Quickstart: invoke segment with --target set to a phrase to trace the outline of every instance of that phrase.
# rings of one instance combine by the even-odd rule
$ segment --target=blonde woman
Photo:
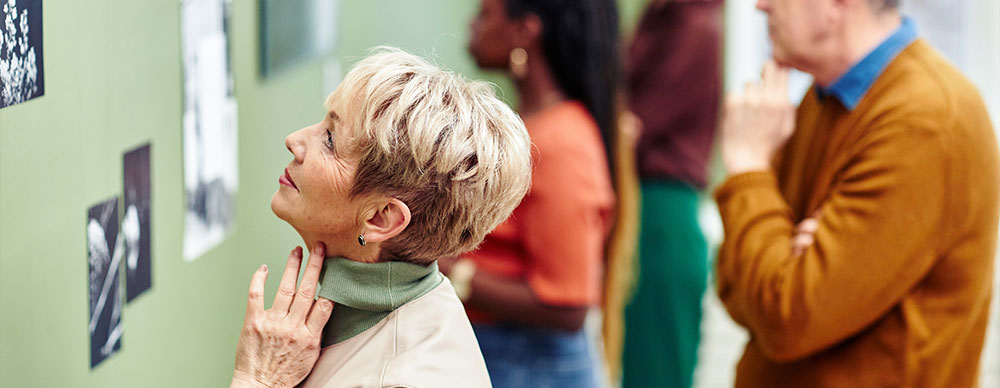
[[[483,83],[466,81],[415,56],[391,49],[382,49],[354,66],[338,89],[329,96],[321,121],[288,135],[285,143],[293,158],[281,176],[271,204],[274,213],[298,231],[307,246],[314,247],[300,286],[295,292],[296,277],[302,260],[301,249],[292,250],[272,309],[265,311],[260,299],[267,268],[258,271],[253,277],[247,316],[238,347],[234,386],[304,387],[490,387],[489,377],[469,321],[449,281],[437,269],[436,258],[459,255],[476,247],[491,230],[508,217],[524,195],[530,183],[530,142],[522,121]]]

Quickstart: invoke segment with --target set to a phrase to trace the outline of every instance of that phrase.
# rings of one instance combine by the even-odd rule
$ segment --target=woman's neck
[[[534,59],[529,57],[528,70],[523,78],[515,78],[515,86],[518,92],[519,99],[517,112],[524,118],[545,110],[567,100],[567,96],[562,91],[545,61],[540,58]]]
[[[315,236],[310,234],[296,228],[305,244],[304,248],[305,252],[311,252],[317,242],[323,242],[326,247],[326,257],[342,257],[352,261],[367,263],[381,262],[380,257],[382,251],[379,243],[367,242],[365,246],[361,246],[358,240],[342,236]]]

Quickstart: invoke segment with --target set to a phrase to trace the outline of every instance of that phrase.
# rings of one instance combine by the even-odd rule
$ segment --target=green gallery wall
[[[229,238],[192,263],[182,259],[184,200],[182,157],[182,72],[180,56],[180,2],[176,0],[115,0],[99,1],[43,0],[45,96],[0,111],[0,387],[216,387],[228,385],[250,275],[263,262],[272,268],[267,290],[269,304],[289,250],[301,241],[291,228],[273,216],[268,205],[279,175],[291,158],[282,142],[287,133],[320,119],[326,89],[338,75],[328,64],[340,62],[341,73],[375,45],[394,45],[424,56],[468,76],[500,81],[499,76],[479,74],[465,52],[469,21],[479,7],[477,0],[343,0],[339,2],[337,45],[329,55],[308,60],[263,79],[259,70],[259,3],[253,0],[233,0],[230,39],[238,112],[239,189],[236,196],[236,229]],[[86,219],[88,207],[122,192],[122,153],[147,142],[151,143],[152,289],[124,306],[122,348],[95,368],[90,369]],[[633,25],[642,0],[621,1],[624,25]]]

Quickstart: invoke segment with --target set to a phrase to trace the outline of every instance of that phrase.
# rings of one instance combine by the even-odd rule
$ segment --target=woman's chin
[[[272,211],[278,218],[288,222],[287,216],[287,212],[284,205],[283,200],[280,196],[280,192],[276,192],[272,197],[270,205]]]

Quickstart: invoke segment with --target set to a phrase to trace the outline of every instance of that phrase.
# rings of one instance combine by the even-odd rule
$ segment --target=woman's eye
[[[326,142],[326,146],[332,150],[334,147],[334,145],[332,137],[332,132],[328,130],[326,130],[327,138]]]

